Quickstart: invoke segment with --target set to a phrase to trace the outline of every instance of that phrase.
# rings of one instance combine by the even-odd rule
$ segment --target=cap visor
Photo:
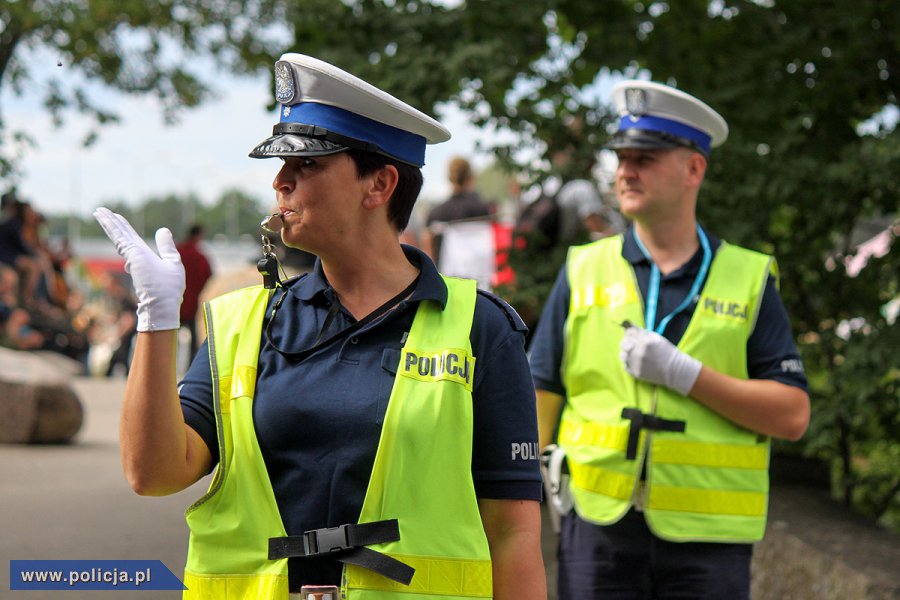
[[[685,146],[669,136],[662,137],[656,132],[650,130],[630,129],[623,131],[617,132],[609,142],[605,146],[605,148],[614,150],[619,149],[633,148],[640,149],[670,149]]]
[[[259,144],[248,155],[253,158],[288,157],[313,156],[321,156],[334,154],[347,150],[345,146],[319,138],[308,137],[295,134],[285,133],[271,136]]]

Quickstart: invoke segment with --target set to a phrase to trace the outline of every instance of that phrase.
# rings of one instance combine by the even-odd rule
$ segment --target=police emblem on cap
[[[285,61],[278,61],[275,66],[275,97],[278,102],[282,104],[289,104],[294,99],[295,89],[292,69]]]
[[[645,90],[634,88],[629,88],[625,90],[625,97],[626,109],[630,116],[634,118],[643,116],[647,111],[647,96]]]

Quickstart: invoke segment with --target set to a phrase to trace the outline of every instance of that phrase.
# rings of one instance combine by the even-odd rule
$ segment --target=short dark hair
[[[400,233],[407,227],[414,205],[423,185],[423,177],[420,169],[413,166],[382,155],[364,151],[350,149],[346,152],[356,165],[357,174],[360,179],[383,168],[388,165],[392,165],[397,169],[399,176],[398,182],[389,202],[388,209],[388,218],[397,228]]]
[[[187,233],[188,237],[193,237],[204,234],[204,227],[199,224],[192,224],[189,229]]]

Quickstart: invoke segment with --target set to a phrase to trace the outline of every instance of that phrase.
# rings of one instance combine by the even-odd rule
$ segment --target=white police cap
[[[607,145],[610,149],[633,148],[672,148],[682,146],[692,148],[708,156],[711,148],[721,145],[728,137],[728,126],[723,117],[702,101],[680,90],[654,82],[635,80],[626,80],[615,85],[612,91],[613,104],[620,117],[618,130]]]
[[[272,135],[254,148],[249,155],[254,158],[327,155],[351,149],[356,149],[381,154],[418,167],[424,166],[425,144],[444,142],[450,138],[450,132],[434,119],[376,87],[324,61],[303,54],[286,53],[275,63],[275,97],[280,106],[280,122],[274,126]]]

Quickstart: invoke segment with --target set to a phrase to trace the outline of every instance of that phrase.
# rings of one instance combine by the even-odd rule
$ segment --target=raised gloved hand
[[[659,334],[636,326],[627,326],[620,348],[620,357],[627,371],[636,378],[652,383],[666,386],[682,395],[687,396],[696,381],[702,367],[701,362],[682,352],[668,340]]]
[[[92,213],[109,238],[114,242],[118,253],[126,260],[125,270],[131,275],[138,301],[137,312],[137,331],[143,332],[178,329],[180,325],[180,308],[185,288],[185,272],[170,229],[160,228],[155,235],[156,244],[159,251],[159,256],[146,244],[124,217],[100,206]]]

